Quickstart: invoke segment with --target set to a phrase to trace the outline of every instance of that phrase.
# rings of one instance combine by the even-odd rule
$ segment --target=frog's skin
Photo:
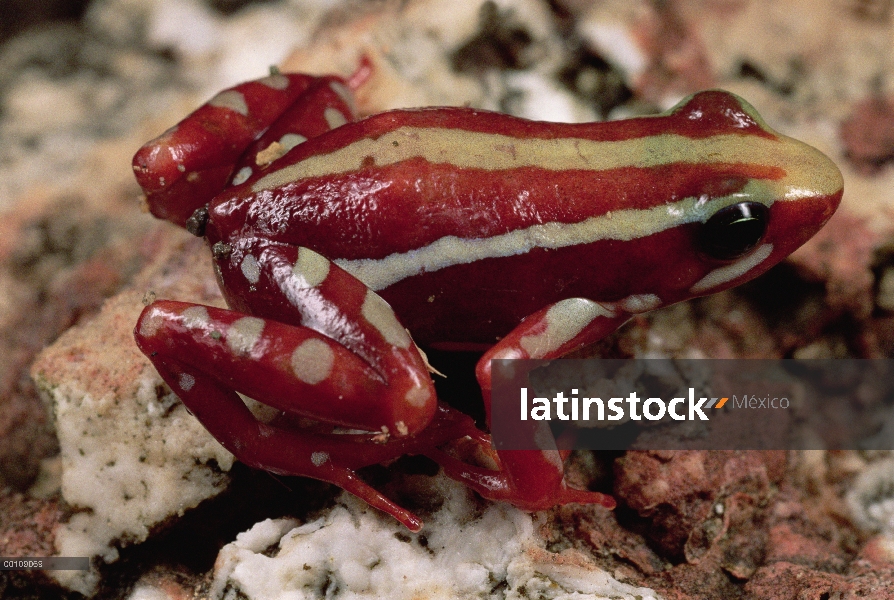
[[[476,371],[489,415],[491,358],[556,358],[610,335],[632,315],[735,286],[768,270],[815,234],[835,211],[842,195],[842,178],[836,166],[818,150],[772,131],[746,102],[724,91],[699,92],[662,115],[606,123],[564,124],[537,122],[468,108],[397,110],[355,120],[349,83],[339,78],[277,74],[224,91],[136,154],[133,168],[154,214],[206,237],[229,311],[164,299],[145,308],[135,329],[136,341],[164,379],[208,430],[244,463],[278,473],[310,476],[343,487],[417,531],[422,521],[357,478],[355,469],[410,453],[425,454],[482,495],[533,511],[573,501],[614,506],[611,497],[567,487],[558,450],[492,451],[489,437],[458,411],[438,403],[425,359],[416,347],[484,349]],[[489,455],[495,469],[469,464],[443,449],[464,437]],[[242,403],[238,391],[284,412],[284,419],[260,423]],[[296,416],[310,418],[320,426],[295,425]]]

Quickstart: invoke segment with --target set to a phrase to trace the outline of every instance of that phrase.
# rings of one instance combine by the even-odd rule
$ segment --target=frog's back
[[[721,207],[746,196],[769,207],[780,200],[797,199],[791,190],[828,200],[841,193],[840,174],[820,152],[769,130],[748,104],[725,92],[706,92],[663,115],[620,122],[576,125],[534,122],[470,109],[438,109],[389,112],[341,127],[298,146],[263,173],[225,193],[212,204],[212,221],[233,220],[220,230],[311,248],[339,264],[389,300],[410,328],[432,331],[432,339],[451,337],[449,320],[470,319],[481,325],[475,336],[491,340],[534,309],[572,294],[610,302],[651,289],[669,290],[667,256],[676,256],[688,278],[709,267],[697,266],[688,230]],[[673,290],[672,301],[680,300],[686,291]],[[659,262],[649,257],[652,253],[664,254]]]

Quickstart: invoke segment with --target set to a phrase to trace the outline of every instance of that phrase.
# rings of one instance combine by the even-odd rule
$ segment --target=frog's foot
[[[498,452],[499,462],[494,469],[470,464],[439,448],[433,448],[424,454],[439,464],[447,475],[475,490],[483,497],[495,501],[506,501],[523,510],[546,510],[554,506],[572,503],[597,504],[611,509],[617,504],[610,495],[568,487],[565,482],[561,455],[558,451],[506,450]]]
[[[544,450],[507,450],[496,452],[490,436],[476,427],[469,416],[441,403],[438,414],[431,424],[422,434],[429,442],[425,445],[406,449],[409,454],[421,453],[438,463],[446,475],[470,487],[486,498],[497,501],[505,501],[525,510],[542,510],[567,503],[597,504],[609,508],[615,508],[614,498],[601,493],[575,489],[567,486],[564,480],[563,460],[570,452],[551,448]],[[540,434],[536,438],[551,440],[551,436]]]

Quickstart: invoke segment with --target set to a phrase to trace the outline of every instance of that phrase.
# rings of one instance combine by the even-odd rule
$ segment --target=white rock
[[[433,493],[445,498],[442,507],[427,518],[422,534],[412,534],[346,492],[341,495],[335,508],[319,518],[304,524],[288,519],[262,521],[223,549],[217,559],[210,594],[212,598],[246,597],[250,599],[274,598],[304,600],[326,597],[345,599],[377,598],[406,599],[472,598],[629,599],[658,599],[653,591],[620,583],[579,553],[554,554],[543,549],[530,515],[503,503],[489,504],[481,513],[465,487],[444,477],[433,478]]]

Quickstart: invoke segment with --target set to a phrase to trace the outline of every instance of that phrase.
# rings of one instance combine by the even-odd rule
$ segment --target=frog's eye
[[[753,202],[740,202],[740,203],[723,208],[708,219],[701,228],[699,236],[699,247],[706,255],[719,260],[730,260],[738,258],[746,254],[760,242],[766,232],[769,216],[769,212],[765,205]]]

